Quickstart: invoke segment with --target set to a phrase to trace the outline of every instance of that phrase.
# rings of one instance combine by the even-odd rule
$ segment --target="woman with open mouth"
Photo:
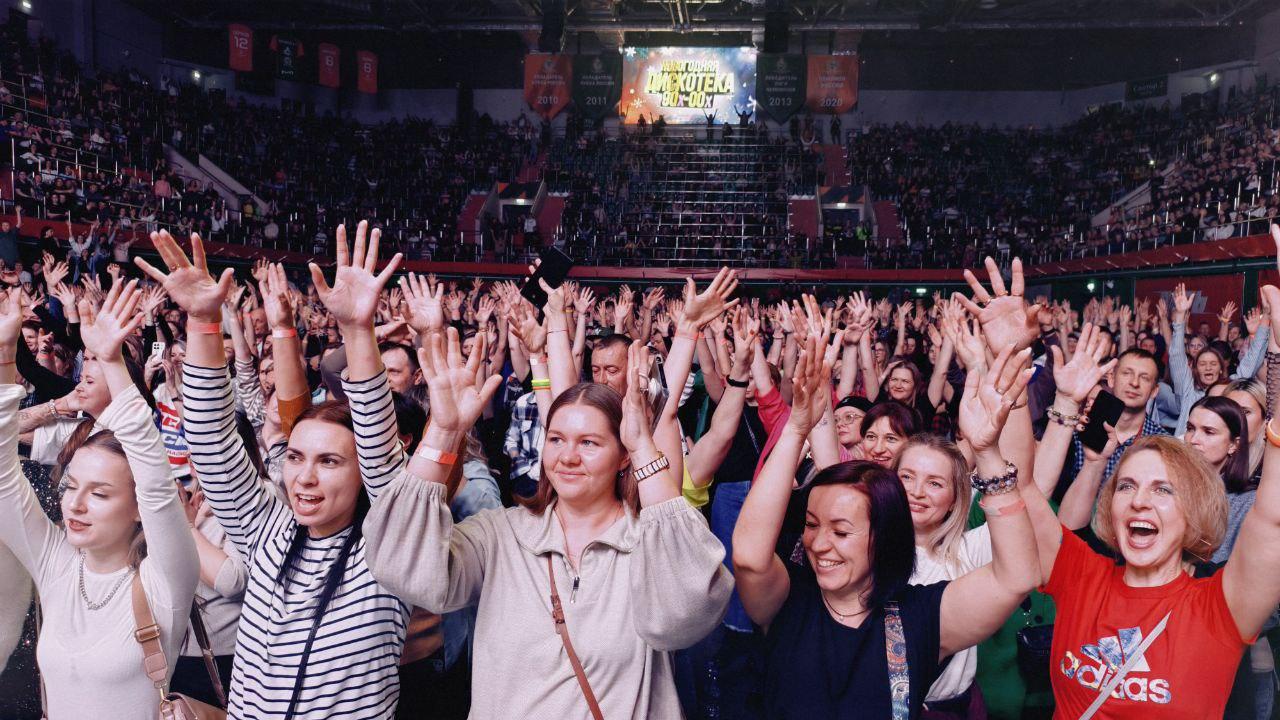
[[[802,567],[785,562],[775,552],[802,447],[822,416],[830,382],[830,364],[823,361],[821,340],[811,338],[797,363],[792,410],[785,432],[751,489],[734,533],[733,554],[738,591],[751,619],[765,630],[765,716],[772,718],[916,718],[944,660],[994,634],[1038,581],[1033,531],[1018,492],[1018,472],[1002,456],[996,442],[1006,419],[1031,375],[1021,368],[1030,353],[1007,347],[991,365],[970,367],[959,423],[975,454],[977,468],[970,481],[984,492],[983,504],[990,528],[992,561],[950,582],[909,585],[916,558],[911,502],[893,470],[868,461],[841,462],[821,470],[808,487]]]
[[[1200,451],[1166,436],[1147,436],[1134,441],[1103,486],[1092,521],[1092,531],[1122,562],[1099,554],[1058,521],[1043,494],[1056,483],[1083,402],[1105,372],[1099,356],[1077,351],[1071,362],[1054,369],[1057,391],[1050,422],[1036,455],[1036,480],[1041,492],[1023,493],[1035,525],[1045,590],[1058,604],[1050,668],[1058,718],[1221,718],[1242,655],[1280,601],[1280,434],[1268,426],[1262,481],[1225,567],[1206,578],[1193,578],[1193,565],[1211,558],[1222,542],[1229,516],[1224,482]],[[1267,356],[1268,398],[1280,395],[1280,348],[1272,338]],[[1280,290],[1268,285],[1262,292],[1271,305],[1273,322],[1280,321]],[[1029,422],[1013,429],[1031,447]],[[1280,249],[1280,228],[1271,227]]]
[[[192,262],[167,232],[152,233],[152,241],[171,272],[165,274],[140,259],[135,260],[188,314],[188,346],[183,375],[184,417],[193,463],[215,517],[247,561],[249,576],[237,637],[228,709],[229,718],[285,718],[318,720],[337,716],[384,719],[393,717],[399,691],[397,670],[409,616],[408,606],[373,580],[365,562],[362,522],[370,501],[393,477],[379,473],[379,466],[363,466],[357,445],[395,442],[395,427],[360,428],[358,437],[348,406],[330,401],[304,409],[290,427],[283,469],[284,500],[249,462],[249,451],[235,429],[233,395],[219,321],[232,280],[229,269],[216,281],[208,271],[201,239],[192,235]],[[398,254],[375,276],[380,231],[374,230],[366,248],[366,224],[361,221],[350,253],[344,226],[337,229],[338,271],[332,288],[312,264],[313,279],[349,344],[372,339],[377,296],[399,262]],[[272,329],[278,398],[290,399],[307,390],[283,269],[274,266],[263,293]]]
[[[19,291],[10,291],[0,311],[0,497],[0,538],[35,580],[44,621],[40,631],[37,657],[51,718],[101,717],[106,708],[112,717],[143,720],[156,719],[159,700],[152,680],[144,670],[145,642],[157,641],[167,661],[165,677],[171,676],[183,640],[198,575],[197,553],[151,410],[129,374],[121,347],[141,322],[137,281],[114,285],[97,311],[87,299],[80,302],[81,337],[110,400],[94,421],[86,421],[85,432],[77,432],[61,452],[57,469],[64,486],[61,503],[64,526],[60,528],[47,518],[19,466],[17,405],[24,392],[15,382],[15,350],[22,314]],[[140,599],[149,606],[159,634],[148,638],[139,637],[134,607]]]

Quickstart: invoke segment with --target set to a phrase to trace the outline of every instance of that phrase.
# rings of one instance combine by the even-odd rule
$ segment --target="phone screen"
[[[1108,436],[1104,423],[1114,427],[1124,410],[1124,405],[1118,398],[1106,391],[1100,391],[1095,398],[1088,414],[1088,422],[1079,435],[1082,444],[1095,452],[1101,452],[1105,447],[1108,440]]]
[[[522,296],[540,310],[546,301],[546,293],[538,283],[538,279],[544,279],[551,288],[557,288],[564,282],[574,264],[572,259],[557,248],[551,247],[544,250],[541,255],[541,261],[533,275],[528,278],[521,290]]]

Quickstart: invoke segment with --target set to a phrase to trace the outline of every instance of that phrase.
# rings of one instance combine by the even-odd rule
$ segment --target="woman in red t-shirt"
[[[1091,717],[1111,719],[1221,717],[1242,654],[1280,599],[1280,476],[1280,447],[1269,446],[1255,505],[1244,522],[1236,546],[1224,569],[1207,579],[1193,579],[1192,564],[1210,558],[1225,533],[1227,506],[1222,480],[1194,449],[1172,438],[1151,436],[1135,440],[1103,487],[1092,522],[1093,532],[1123,561],[1119,564],[1096,552],[1059,523],[1043,494],[1027,491],[1023,496],[1036,529],[1044,587],[1058,605],[1050,667],[1057,719],[1081,719],[1109,687],[1110,692]],[[1102,363],[1104,350],[1098,330],[1086,324],[1072,362],[1063,364],[1061,352],[1054,347],[1057,394],[1046,433],[1035,456],[1036,484],[1044,494],[1058,479],[1084,398],[1117,361]],[[1280,382],[1280,355],[1269,355],[1269,397]],[[1115,677],[1151,635],[1158,635],[1117,683]],[[1276,323],[1280,323],[1280,289],[1266,287]],[[1142,382],[1135,373],[1116,372],[1115,385]],[[1029,424],[1011,431],[1030,434]]]

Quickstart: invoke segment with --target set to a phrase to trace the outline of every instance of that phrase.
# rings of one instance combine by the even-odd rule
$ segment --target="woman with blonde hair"
[[[20,297],[11,291],[0,318],[0,537],[35,580],[44,619],[36,652],[47,697],[48,718],[99,717],[107,707],[113,718],[152,720],[158,716],[159,696],[143,662],[156,648],[144,648],[134,610],[136,602],[146,602],[158,626],[158,645],[167,661],[166,682],[178,657],[199,572],[195,547],[152,413],[129,374],[120,348],[142,320],[135,313],[140,298],[136,281],[112,287],[100,310],[81,300],[81,338],[110,394],[110,402],[97,417],[97,432],[77,434],[60,455],[63,528],[50,521],[23,475],[18,461],[18,403],[24,393],[16,381],[13,361],[22,313]]]
[[[943,581],[952,581],[993,561],[990,528],[985,524],[971,530],[967,529],[970,505],[973,496],[967,461],[957,445],[937,435],[919,434],[908,439],[898,457],[894,468],[906,492],[915,535],[916,565],[909,582],[913,585],[926,585]],[[971,647],[956,652],[947,666],[933,683],[925,699],[925,707],[935,713],[946,713],[948,717],[968,717],[986,709],[974,681],[977,667],[977,647]]]

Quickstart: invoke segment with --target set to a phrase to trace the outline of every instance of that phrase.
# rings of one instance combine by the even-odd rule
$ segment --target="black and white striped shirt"
[[[351,528],[325,538],[308,538],[282,584],[275,582],[297,527],[291,508],[257,476],[234,425],[234,398],[226,368],[208,368],[184,365],[184,427],[191,450],[191,460],[216,518],[247,560],[249,576],[238,633],[228,710],[229,718],[281,718],[285,717],[324,580]],[[409,607],[374,581],[365,562],[364,539],[359,540],[351,552],[342,578],[317,631],[295,714],[296,719],[346,718],[365,719],[393,718],[399,694],[398,663],[405,639]],[[393,413],[390,421],[364,425],[356,415],[355,429],[365,490],[374,498],[397,473],[374,456],[366,463],[366,449],[398,448]],[[390,401],[383,372],[378,377],[348,385],[348,392],[361,397],[383,395]],[[384,457],[404,458],[401,452],[387,452]]]

